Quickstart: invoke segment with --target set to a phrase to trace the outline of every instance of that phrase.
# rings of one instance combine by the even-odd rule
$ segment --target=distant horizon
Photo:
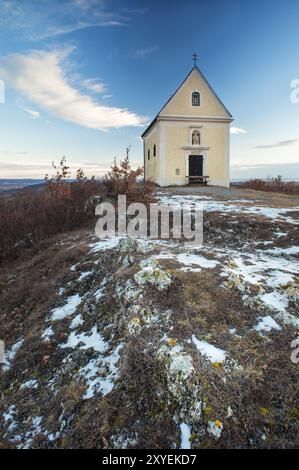
[[[267,165],[263,164],[238,166],[231,165],[231,169],[230,180],[246,180],[254,178],[259,178],[263,179],[280,176],[284,179],[289,180],[299,180],[299,163],[294,163],[292,164],[287,164]],[[96,164],[90,165],[85,169],[84,164],[75,166],[67,161],[68,166],[70,167],[71,175],[71,179],[75,179],[76,171],[82,167],[87,177],[95,176],[97,178],[103,177],[110,169],[113,164],[113,161],[104,163],[106,165]],[[37,170],[40,172],[37,176],[30,173],[25,175],[15,175],[12,164],[11,174],[6,177],[3,177],[0,171],[0,181],[9,180],[43,180],[46,174],[52,174],[53,170],[52,165],[43,165],[43,170]],[[142,162],[131,160],[131,165],[135,170],[138,166],[142,166]],[[30,171],[30,165],[26,165],[26,171]]]
[[[269,174],[266,176],[242,177],[231,177],[229,182],[247,181],[250,179],[262,179],[264,180],[273,178],[280,177],[285,181],[299,181],[299,177],[285,177],[279,174]],[[5,183],[5,182],[9,183],[16,182],[34,182],[39,183],[46,182],[45,178],[27,178],[18,177],[14,178],[0,178],[0,185]],[[104,175],[92,175],[97,179],[103,178]],[[67,178],[66,181],[76,181],[76,178]]]

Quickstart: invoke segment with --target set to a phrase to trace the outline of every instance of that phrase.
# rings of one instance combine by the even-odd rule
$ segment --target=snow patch
[[[7,411],[3,413],[3,418],[5,422],[12,421],[14,421],[15,407],[16,409],[15,405],[11,405],[7,410]]]
[[[50,327],[47,327],[44,331],[41,336],[42,340],[47,341],[51,340],[50,339],[54,334],[54,332],[52,326],[48,326]]]
[[[120,238],[105,238],[107,239],[102,239],[97,242],[90,244],[89,247],[91,248],[90,253],[95,253],[97,252],[115,248],[118,244],[120,240]]]
[[[245,201],[239,205],[230,203],[238,201],[219,201],[212,198],[208,199],[208,197],[191,195],[191,194],[172,196],[163,194],[159,199],[164,204],[168,204],[173,207],[180,208],[182,204],[191,204],[195,205],[195,208],[203,208],[204,212],[209,212],[236,213],[251,214],[265,217],[274,221],[278,220],[282,220],[290,224],[297,225],[299,222],[290,216],[288,216],[288,213],[299,210],[299,207],[285,208],[275,208],[267,206],[253,206],[251,201],[247,201],[245,206]],[[191,205],[190,210],[191,212]]]
[[[20,339],[12,346],[10,350],[6,351],[4,361],[3,370],[7,371],[11,367],[11,363],[15,357],[17,353],[21,347],[24,341],[24,339]]]
[[[261,318],[260,316],[259,320],[260,320],[258,324],[253,328],[258,332],[264,331],[269,332],[273,329],[280,331],[282,329],[278,323],[270,316],[268,316]]]
[[[70,325],[71,330],[72,329],[76,329],[84,323],[84,320],[81,314],[78,314],[72,321]]]
[[[85,333],[81,333],[73,332],[68,336],[68,341],[60,346],[62,348],[76,348],[79,344],[81,349],[87,349],[91,348],[98,352],[102,353],[107,350],[107,344],[102,337],[97,331],[96,324],[89,332]]]
[[[277,310],[281,312],[285,312],[288,305],[288,302],[287,298],[282,295],[278,292],[277,291],[273,291],[273,292],[263,294],[261,297],[262,302],[263,302],[269,307],[273,309]]]
[[[20,385],[20,390],[29,389],[37,389],[38,387],[38,383],[36,379],[32,379]]]
[[[86,277],[88,277],[94,272],[92,271],[85,271],[87,272],[82,272],[77,280],[79,282],[83,281]]]
[[[299,253],[299,246],[292,246],[287,248],[285,247],[281,248],[279,247],[275,247],[272,249],[267,250],[267,254],[268,253],[276,255],[295,255]]]
[[[218,261],[205,258],[205,257],[197,254],[187,253],[186,252],[177,254],[168,252],[162,252],[152,258],[159,260],[164,259],[172,259],[185,266],[180,269],[183,271],[201,272],[201,268],[205,268],[212,269],[216,267],[219,263]]]
[[[186,423],[182,423],[180,424],[181,436],[181,440],[180,449],[191,449],[191,441],[190,443],[191,432],[190,428]]]
[[[85,399],[89,399],[94,397],[95,393],[101,392],[103,396],[111,392],[114,387],[114,382],[118,375],[118,371],[117,364],[120,358],[120,351],[123,347],[123,344],[119,344],[116,349],[103,359],[99,358],[90,360],[88,364],[83,368],[79,370],[79,375],[84,378],[86,382],[87,388],[83,397]]]
[[[67,299],[67,303],[64,306],[53,309],[52,312],[51,319],[54,321],[61,320],[69,316],[74,314],[77,308],[81,301],[81,298],[79,294],[74,294],[76,295],[71,296]]]
[[[293,282],[293,276],[292,276],[288,273],[279,270],[275,270],[268,273],[269,277],[267,280],[267,285],[274,288],[277,287],[284,286]]]
[[[195,345],[199,352],[209,360],[210,362],[215,363],[221,363],[225,362],[226,357],[226,353],[225,351],[210,344],[204,341],[201,341],[197,339],[195,335],[192,335],[192,341]]]
[[[184,264],[186,266],[190,266],[195,265],[199,266],[203,268],[209,268],[211,269],[216,267],[219,263],[218,261],[208,259],[202,256],[198,255],[185,253],[180,253],[176,258],[180,264]]]

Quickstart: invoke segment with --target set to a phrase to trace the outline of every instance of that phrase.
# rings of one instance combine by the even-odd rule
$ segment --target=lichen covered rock
[[[171,274],[167,271],[162,269],[158,262],[155,260],[149,259],[141,264],[142,269],[135,274],[134,277],[135,282],[140,286],[144,287],[150,285],[154,286],[158,291],[163,291],[168,289],[172,282]]]

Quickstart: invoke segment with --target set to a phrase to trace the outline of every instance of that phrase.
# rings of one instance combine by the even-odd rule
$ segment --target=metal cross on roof
[[[196,52],[194,52],[192,56],[192,58],[194,62],[194,66],[196,66],[196,63],[198,56]]]

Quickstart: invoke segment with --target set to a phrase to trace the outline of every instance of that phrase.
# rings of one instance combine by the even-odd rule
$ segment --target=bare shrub
[[[45,186],[37,191],[28,189],[7,197],[0,198],[0,262],[17,259],[27,248],[39,247],[38,243],[56,234],[70,231],[84,226],[94,215],[94,208],[97,201],[93,196],[98,196],[102,199],[106,197],[115,200],[120,193],[128,196],[128,202],[137,201],[147,203],[153,200],[155,185],[151,182],[139,180],[144,170],[142,168],[132,169],[128,157],[121,161],[119,165],[115,163],[103,181],[86,177],[82,169],[78,169],[75,181],[70,180],[70,172],[65,157],[62,157],[58,165],[52,163],[53,175],[45,175]]]
[[[46,175],[46,186],[38,191],[28,190],[22,191],[11,196],[0,199],[0,262],[16,259],[25,249],[35,246],[37,242],[45,239],[55,234],[69,231],[84,226],[94,214],[93,205],[88,203],[93,195],[101,194],[103,190],[102,183],[94,178],[87,179],[81,169],[77,171],[77,180],[73,182],[67,180],[70,174],[64,156],[57,167],[53,164],[55,174],[50,177]]]
[[[294,181],[287,182],[283,181],[281,175],[273,178],[269,178],[265,180],[256,178],[257,179],[251,179],[245,182],[240,185],[241,187],[255,190],[271,192],[276,192],[288,194],[299,194],[299,186],[298,182]]]
[[[104,179],[104,185],[106,197],[116,200],[119,194],[126,195],[129,202],[136,200],[136,201],[145,203],[150,202],[153,198],[153,194],[155,190],[155,185],[153,182],[140,180],[140,178],[143,173],[143,168],[139,167],[135,170],[133,170],[130,164],[128,156],[117,165],[116,161]]]

